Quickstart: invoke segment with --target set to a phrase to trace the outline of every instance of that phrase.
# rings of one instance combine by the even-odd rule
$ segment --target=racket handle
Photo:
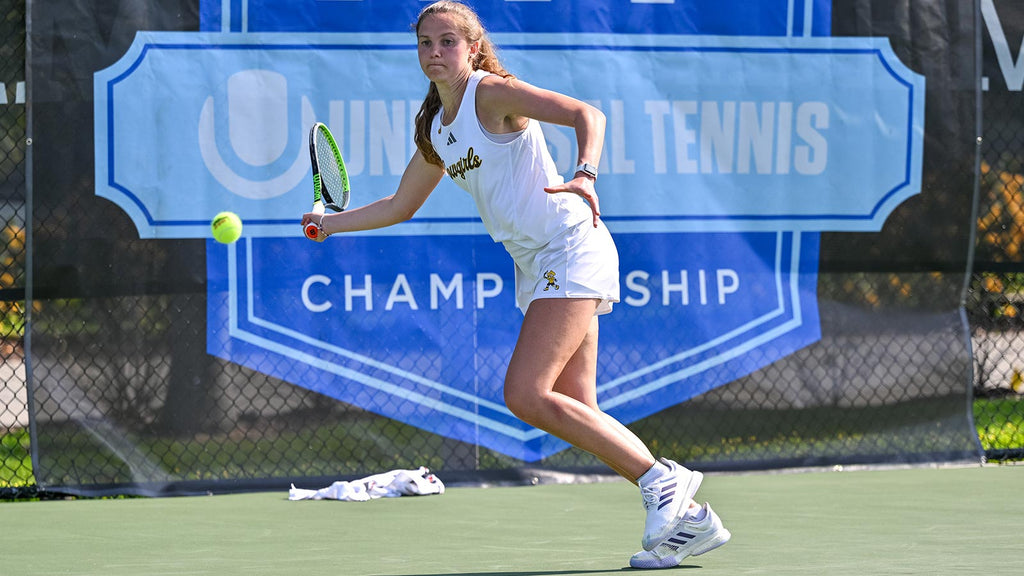
[[[314,240],[318,237],[319,231],[319,227],[317,224],[310,222],[305,227],[305,234],[307,238]]]
[[[320,225],[311,222],[305,225],[304,232],[306,237],[312,240],[316,240],[319,234]],[[323,204],[319,199],[313,204],[312,212],[319,214],[324,214],[325,208]],[[322,215],[321,217],[321,223],[322,221]]]

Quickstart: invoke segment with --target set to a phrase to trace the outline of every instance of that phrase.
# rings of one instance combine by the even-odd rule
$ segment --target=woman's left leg
[[[639,439],[618,422],[596,407],[596,364],[597,336],[594,316],[598,301],[579,299],[537,299],[530,303],[507,374],[504,393],[507,406],[520,419],[596,456],[622,476],[639,485],[647,514],[642,544],[647,551],[668,537],[693,502],[693,497],[700,485],[702,474],[665,460],[656,463],[650,452]]]
[[[646,445],[628,428],[599,408],[596,389],[599,327],[598,316],[593,316],[584,340],[565,366],[555,382],[554,391],[573,398],[586,405],[605,420],[608,426],[615,430],[653,463],[655,459]],[[636,479],[617,467],[614,462],[603,462],[610,467],[618,474],[635,483]]]

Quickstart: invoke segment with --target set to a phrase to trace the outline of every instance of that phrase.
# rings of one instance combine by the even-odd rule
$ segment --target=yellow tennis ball
[[[211,225],[212,235],[219,243],[230,244],[238,240],[242,232],[242,222],[238,215],[232,212],[225,211],[217,214],[212,220]]]

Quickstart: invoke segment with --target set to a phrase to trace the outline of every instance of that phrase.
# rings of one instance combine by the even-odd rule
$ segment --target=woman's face
[[[425,16],[420,23],[418,34],[418,54],[420,65],[427,78],[436,83],[450,84],[472,72],[471,61],[478,48],[477,44],[469,44],[455,24],[454,15],[441,13]]]

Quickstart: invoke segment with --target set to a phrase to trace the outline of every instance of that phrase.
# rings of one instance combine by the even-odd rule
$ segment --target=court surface
[[[556,576],[642,573],[628,568],[628,557],[639,548],[643,517],[638,491],[625,481],[593,484],[479,488],[455,487],[442,496],[407,497],[358,503],[330,501],[287,501],[287,486],[274,493],[152,499],[92,500],[0,503],[0,518],[4,533],[0,551],[0,576],[71,575],[213,575],[236,576],[333,575]],[[733,534],[732,542],[705,555],[686,559],[682,567],[654,572],[707,576],[749,574],[810,575],[1024,575],[1024,465],[964,468],[928,468],[707,476],[698,497],[711,502]]]

